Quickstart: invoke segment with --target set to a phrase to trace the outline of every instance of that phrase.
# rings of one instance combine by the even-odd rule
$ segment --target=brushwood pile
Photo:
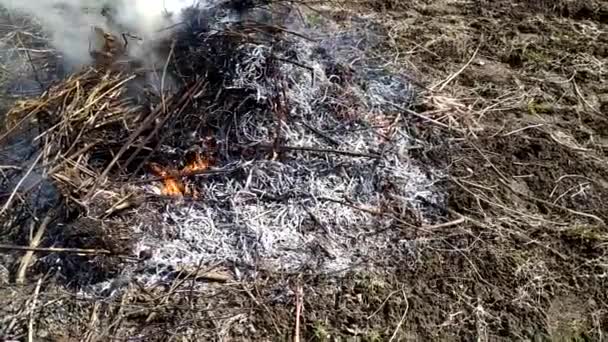
[[[137,279],[147,284],[164,280],[190,266],[221,264],[232,270],[232,276],[245,279],[261,269],[284,271],[321,270],[331,272],[368,265],[390,247],[415,259],[416,246],[399,240],[394,223],[406,221],[430,225],[445,215],[445,196],[436,182],[441,172],[414,161],[408,154],[420,145],[408,124],[408,110],[416,96],[405,71],[392,69],[374,51],[383,48],[385,33],[358,17],[345,24],[299,5],[261,1],[218,1],[184,10],[181,23],[165,31],[154,47],[163,62],[153,68],[119,55],[118,44],[123,44],[120,35],[99,33],[106,44],[95,56],[95,65],[74,72],[51,84],[42,95],[21,100],[8,112],[2,138],[4,159],[19,164],[1,180],[2,228],[14,245],[30,245],[30,229],[39,225],[42,217],[53,217],[37,247],[72,249],[81,253],[44,252],[29,272],[57,272],[67,283],[102,293],[119,291],[116,279]],[[7,262],[19,264],[17,254]]]

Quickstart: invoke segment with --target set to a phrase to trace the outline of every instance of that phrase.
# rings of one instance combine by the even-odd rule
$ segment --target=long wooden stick
[[[25,281],[25,277],[27,269],[29,266],[33,257],[34,253],[33,249],[37,248],[41,241],[44,233],[47,227],[51,220],[51,215],[47,215],[43,220],[31,241],[26,253],[22,258],[20,264],[17,274],[16,279],[16,284],[23,284]]]
[[[434,229],[438,229],[450,227],[458,225],[463,223],[467,220],[463,217],[461,217],[455,220],[439,224],[422,226],[422,228],[431,230]]]
[[[29,246],[20,246],[14,245],[0,244],[0,250],[26,251],[32,254],[36,252],[57,253],[79,254],[83,254],[104,255],[111,254],[111,252],[107,250],[97,249],[88,249],[70,248],[66,248],[50,247],[46,248]]]
[[[292,146],[280,145],[276,146],[261,144],[252,147],[267,150],[271,150],[275,149],[285,151],[299,151],[321,153],[337,154],[344,155],[354,157],[361,157],[365,158],[378,159],[382,157],[377,154],[371,154],[349,151],[333,149],[327,149],[311,147],[301,146]]]
[[[295,325],[294,338],[294,342],[300,342],[300,323],[303,305],[303,290],[301,286],[298,286],[296,290],[296,318]]]
[[[34,324],[36,307],[41,286],[43,278],[40,278],[37,283],[32,300],[31,304],[30,313],[30,317],[28,325],[28,340],[29,342],[33,342],[34,340]]]

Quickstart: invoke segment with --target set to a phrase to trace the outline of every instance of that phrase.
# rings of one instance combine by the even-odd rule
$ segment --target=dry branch
[[[51,220],[51,215],[45,217],[39,226],[38,229],[30,242],[30,246],[23,249],[27,251],[21,259],[20,265],[16,277],[16,282],[19,284],[23,284],[25,281],[25,275],[34,255],[34,251],[40,243],[45,232],[47,227]],[[2,245],[0,245],[0,249],[2,249]]]
[[[98,255],[107,255],[112,253],[106,250],[96,249],[67,248],[52,247],[44,248],[40,247],[24,246],[8,245],[4,244],[0,244],[0,250],[11,251],[22,251],[31,252],[27,255],[32,255],[36,252],[47,253],[60,253],[75,254]],[[31,260],[31,256],[29,259]]]
[[[276,146],[272,145],[259,144],[254,146],[256,148],[272,151],[276,149],[280,151],[298,151],[318,153],[338,154],[353,157],[359,157],[363,158],[378,159],[382,157],[377,154],[362,153],[351,151],[332,149],[310,147],[298,146],[292,146],[280,145]]]

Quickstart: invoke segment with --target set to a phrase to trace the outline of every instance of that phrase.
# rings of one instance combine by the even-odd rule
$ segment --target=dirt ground
[[[152,289],[142,289],[135,283],[119,298],[82,298],[53,283],[58,279],[46,278],[43,292],[38,282],[18,287],[2,285],[0,307],[17,306],[22,309],[0,315],[0,334],[25,337],[31,324],[36,326],[39,338],[55,341],[125,339],[129,336],[144,340],[192,340],[205,336],[215,340],[294,340],[297,301],[302,303],[299,332],[302,341],[376,341],[461,340],[600,341],[608,338],[608,206],[608,45],[608,3],[599,1],[535,0],[520,1],[392,0],[368,0],[339,5],[333,15],[347,21],[352,14],[366,15],[382,26],[389,38],[382,55],[409,71],[421,94],[410,118],[412,134],[425,143],[425,148],[412,151],[416,163],[429,164],[445,171],[442,187],[449,193],[449,212],[441,223],[433,226],[396,227],[403,232],[383,260],[370,260],[369,272],[351,272],[339,277],[307,270],[297,274],[283,274],[261,271],[256,283],[208,284],[203,296],[197,294],[190,282],[181,280]],[[35,319],[30,309],[34,300],[41,308]],[[294,289],[289,297],[275,295],[284,288]],[[414,253],[402,253],[403,241],[407,241]]]

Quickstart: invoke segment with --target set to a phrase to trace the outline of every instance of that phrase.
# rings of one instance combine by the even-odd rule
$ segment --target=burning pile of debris
[[[19,102],[8,114],[6,128],[0,137],[6,147],[18,136],[37,147],[26,161],[14,167],[2,182],[2,229],[10,234],[14,243],[43,251],[38,267],[58,269],[71,279],[86,284],[107,280],[120,273],[153,282],[186,266],[223,263],[235,268],[239,275],[255,269],[295,270],[311,267],[334,271],[365,263],[392,247],[403,254],[415,254],[417,248],[397,239],[396,224],[433,222],[444,215],[444,198],[435,184],[438,175],[415,164],[407,154],[419,144],[407,124],[413,93],[409,80],[372,55],[373,48],[381,48],[382,32],[367,26],[364,18],[341,25],[322,13],[284,2],[231,0],[213,2],[188,8],[182,14],[182,22],[163,34],[154,45],[154,54],[163,61],[156,69],[124,56],[121,37],[99,30],[103,48],[93,54],[97,63],[51,86],[42,96]],[[54,215],[36,242],[30,236],[30,227],[39,225],[45,215]],[[59,196],[42,208],[37,201],[55,190]],[[81,267],[82,263],[101,265],[93,270]]]

